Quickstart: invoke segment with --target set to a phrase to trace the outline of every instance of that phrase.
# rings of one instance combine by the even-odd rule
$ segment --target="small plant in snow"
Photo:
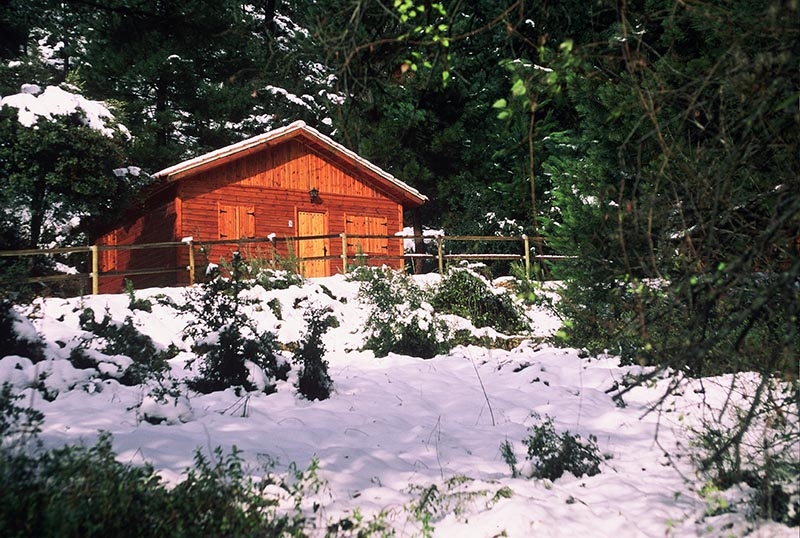
[[[336,320],[330,314],[331,308],[312,308],[307,309],[305,317],[308,325],[307,331],[294,354],[294,362],[300,365],[300,369],[297,384],[298,391],[306,398],[310,400],[323,400],[329,398],[332,385],[332,381],[328,373],[328,363],[322,358],[325,352],[325,348],[322,342],[322,336],[331,325],[331,319]]]
[[[139,310],[147,312],[152,312],[152,302],[146,299],[140,299],[135,296],[135,289],[131,280],[125,279],[125,292],[129,298],[129,307],[130,311]]]
[[[530,477],[555,480],[561,477],[567,471],[576,477],[593,476],[600,472],[599,465],[603,460],[599,453],[596,436],[590,435],[586,442],[577,434],[572,434],[566,431],[559,435],[556,431],[551,418],[547,415],[544,420],[530,429],[530,435],[522,441],[527,448],[526,460],[531,464]],[[511,469],[513,477],[522,475],[517,467],[517,458],[509,442],[505,441],[500,448],[502,456]],[[534,418],[540,418],[534,414]]]

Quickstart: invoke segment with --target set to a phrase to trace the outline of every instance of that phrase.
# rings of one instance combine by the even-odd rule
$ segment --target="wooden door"
[[[298,237],[326,235],[325,217],[325,213],[298,211],[298,220],[297,233]],[[328,246],[327,239],[323,238],[318,239],[302,240],[298,241],[297,249],[299,258],[321,257],[328,255]],[[329,275],[329,264],[328,260],[311,260],[300,263],[301,273],[304,277],[320,277]]]

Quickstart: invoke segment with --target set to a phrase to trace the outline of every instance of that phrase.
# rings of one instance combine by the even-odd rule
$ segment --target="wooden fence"
[[[343,272],[353,265],[369,260],[423,259],[437,261],[439,273],[443,275],[446,261],[469,260],[497,261],[502,260],[522,262],[529,274],[532,261],[550,261],[566,258],[563,256],[532,254],[532,250],[541,252],[541,238],[536,239],[536,248],[531,247],[531,239],[526,235],[511,237],[487,236],[410,236],[348,235],[343,233],[336,235],[303,236],[280,238],[244,238],[237,241],[222,240],[195,242],[191,237],[179,242],[167,242],[111,246],[93,245],[46,249],[35,249],[0,251],[0,258],[39,256],[48,256],[61,254],[88,253],[91,271],[87,273],[59,274],[27,278],[27,283],[43,283],[82,279],[91,282],[92,293],[97,295],[101,276],[118,277],[187,272],[190,285],[195,283],[198,269],[196,251],[215,245],[232,245],[240,249],[252,244],[271,245],[273,254],[278,242],[295,243],[304,241],[324,239],[340,239],[342,243],[342,254],[335,256],[319,256],[293,259],[299,263],[308,261],[341,259]],[[120,271],[101,272],[100,265],[101,252],[108,251],[160,249],[158,248],[187,248],[189,264],[184,267],[160,267]],[[365,254],[348,255],[348,240],[356,239],[421,240],[436,244],[436,253],[405,253],[400,256]],[[445,243],[464,243],[514,242],[521,243],[521,253],[461,253],[445,252]]]

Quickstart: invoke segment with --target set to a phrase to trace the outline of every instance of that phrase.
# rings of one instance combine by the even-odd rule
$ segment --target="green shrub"
[[[387,269],[372,273],[370,279],[362,281],[359,291],[359,298],[371,306],[365,330],[368,337],[363,348],[373,350],[377,357],[384,357],[391,352],[424,358],[431,358],[450,349],[449,337],[450,331],[445,322],[436,316],[431,305],[426,302],[425,293],[409,278],[404,274]]]
[[[14,309],[13,304],[7,301],[0,300],[0,356],[17,355],[28,358],[35,363],[45,359],[44,344],[39,336],[33,332],[33,328],[28,320],[21,317]],[[28,335],[19,335],[17,325],[28,324]]]
[[[170,507],[177,512],[174,535],[190,537],[195,536],[227,536],[240,537],[263,536],[301,536],[305,520],[298,510],[278,515],[277,501],[272,494],[267,494],[268,488],[277,486],[288,494],[303,495],[304,482],[294,491],[284,482],[278,481],[271,477],[255,480],[247,476],[238,450],[234,446],[231,453],[226,456],[218,446],[214,451],[213,459],[209,460],[198,450],[195,454],[194,468],[189,471],[187,477],[170,492]],[[299,499],[295,499],[295,507],[299,507]]]
[[[150,337],[141,333],[134,325],[131,317],[127,315],[123,324],[116,324],[107,311],[101,323],[95,320],[95,312],[87,307],[80,313],[79,320],[82,329],[93,333],[105,342],[99,350],[106,355],[125,355],[133,361],[118,378],[123,385],[139,385],[150,379],[162,379],[169,368],[168,360],[176,356],[179,351],[173,344],[164,350],[159,350]],[[70,359],[75,368],[97,368],[97,361],[89,357],[80,346],[71,350]]]
[[[307,322],[307,332],[294,353],[294,362],[300,365],[297,384],[298,391],[306,398],[310,400],[324,400],[328,398],[333,384],[328,372],[328,363],[322,358],[325,352],[325,348],[322,342],[322,336],[331,325],[331,320],[336,320],[330,314],[331,308],[310,308],[306,313],[305,318]]]
[[[756,517],[768,519],[792,526],[800,525],[800,437],[797,422],[800,417],[800,384],[779,382],[773,379],[764,379],[760,392],[763,396],[759,405],[751,408],[751,403],[744,408],[732,406],[730,412],[737,420],[736,427],[725,427],[718,420],[710,421],[694,431],[693,454],[697,466],[713,488],[721,491],[740,484],[747,484],[752,490],[750,514]]]
[[[208,281],[197,288],[188,290],[183,304],[174,307],[190,316],[190,321],[184,332],[184,337],[194,339],[193,351],[202,358],[199,368],[200,375],[188,382],[189,387],[204,394],[237,386],[249,391],[257,388],[251,379],[246,361],[250,361],[264,372],[267,382],[261,389],[267,393],[275,391],[274,380],[286,380],[290,365],[278,357],[276,339],[272,333],[259,333],[250,319],[244,311],[244,307],[254,304],[256,300],[246,298],[243,292],[252,287],[253,282],[243,280],[243,262],[236,252],[230,266],[230,278],[224,278],[218,271],[213,273]]]
[[[299,274],[284,270],[268,269],[262,269],[254,274],[254,281],[266,290],[278,290],[287,289],[292,286],[302,286],[304,282],[303,277]]]
[[[454,314],[468,319],[477,327],[491,327],[500,332],[514,334],[530,330],[530,325],[523,310],[505,293],[495,293],[487,280],[470,269],[458,268],[448,272],[437,287],[431,301],[432,306],[439,312]]]
[[[290,495],[302,496],[304,483],[294,489],[270,477],[255,481],[245,475],[239,454],[234,447],[232,454],[224,455],[218,447],[210,461],[197,451],[193,468],[188,470],[186,478],[172,489],[167,488],[151,465],[137,466],[118,462],[112,450],[111,437],[104,433],[93,447],[88,448],[70,446],[45,452],[36,456],[13,455],[5,451],[0,452],[0,530],[4,537],[134,537],[166,536],[177,537],[215,536],[236,537],[300,535],[305,521],[299,510],[278,513],[275,499],[266,494],[267,488],[277,486]]]
[[[245,361],[249,361],[263,370],[268,380],[267,384],[260,389],[267,393],[275,392],[275,386],[270,380],[286,380],[290,366],[280,359],[276,353],[278,347],[275,337],[270,333],[258,334],[252,331],[245,335],[242,327],[232,324],[218,331],[214,342],[202,342],[193,346],[193,351],[203,357],[199,369],[199,376],[188,381],[188,387],[202,393],[209,393],[233,387],[251,391],[258,388],[250,378],[250,374]]]
[[[15,402],[23,397],[14,394],[10,383],[4,383],[0,389],[0,450],[4,451],[9,449],[9,443],[31,436],[35,436],[39,433],[41,424],[45,417],[40,411],[29,408],[19,407]]]
[[[602,460],[598,453],[597,438],[591,434],[587,441],[583,441],[580,435],[566,431],[559,435],[556,431],[551,418],[547,416],[541,423],[530,428],[530,435],[522,442],[527,448],[526,460],[531,461],[531,477],[555,480],[560,478],[566,471],[579,478],[585,475],[594,476],[600,472],[599,466]],[[506,440],[500,447],[502,456],[511,469],[513,477],[520,476],[516,455],[510,443]],[[533,416],[538,419],[538,415]]]
[[[132,311],[137,310],[148,312],[152,312],[152,302],[146,299],[140,299],[135,296],[135,289],[132,281],[125,278],[125,292],[129,298],[129,304],[128,308]]]

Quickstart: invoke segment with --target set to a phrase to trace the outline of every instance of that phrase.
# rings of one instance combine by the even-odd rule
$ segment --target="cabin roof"
[[[358,177],[375,183],[389,193],[399,198],[404,205],[418,206],[423,204],[429,199],[417,190],[332,139],[309,126],[302,120],[290,124],[196,157],[164,169],[154,174],[155,178],[160,179],[168,183],[176,181],[289,140],[299,139],[314,152],[340,162],[347,167],[353,168],[358,172]]]

